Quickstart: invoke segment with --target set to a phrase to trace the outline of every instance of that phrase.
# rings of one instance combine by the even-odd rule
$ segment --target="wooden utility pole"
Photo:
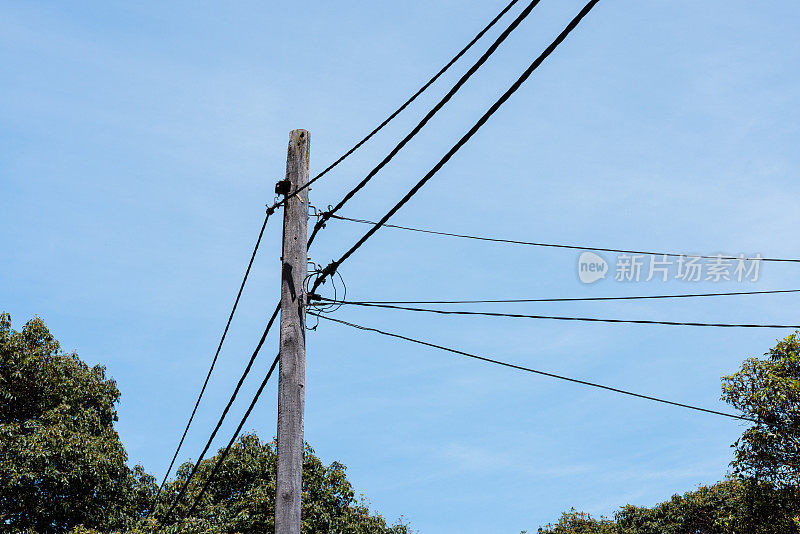
[[[307,274],[307,246],[308,188],[295,195],[289,197],[284,207],[280,331],[280,357],[278,394],[277,473],[275,513],[275,534],[300,534],[304,432],[305,338],[305,281]],[[277,192],[288,195],[306,184],[309,178],[310,136],[306,130],[299,129],[290,131],[285,180],[276,187]]]

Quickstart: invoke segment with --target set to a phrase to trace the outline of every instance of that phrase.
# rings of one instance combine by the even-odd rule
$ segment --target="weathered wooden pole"
[[[309,178],[310,136],[306,130],[299,129],[290,131],[285,181],[279,184],[288,199],[284,207],[282,258],[279,382],[278,389],[277,466],[275,516],[275,534],[300,534],[304,432],[305,336],[305,281],[307,274],[307,246],[308,188],[304,189],[296,195],[289,194],[306,184]]]

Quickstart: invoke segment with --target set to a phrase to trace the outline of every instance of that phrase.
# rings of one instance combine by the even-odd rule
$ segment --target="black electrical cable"
[[[338,204],[323,214],[314,227],[308,242],[309,246],[313,242],[319,230],[324,227],[326,222],[331,215],[340,209],[382,169],[431,119],[460,89],[469,79],[491,56],[506,39],[528,16],[541,0],[532,0],[497,38],[484,53],[464,74],[442,98],[420,121],[389,153],[383,160],[368,173],[366,177],[343,197]]]
[[[350,305],[408,311],[447,315],[460,315],[516,318],[539,319],[567,321],[636,324],[666,325],[674,326],[716,327],[731,328],[768,328],[772,329],[781,328],[800,329],[800,325],[756,324],[703,323],[699,322],[678,322],[668,321],[615,319],[580,317],[572,317],[506,313],[475,311],[445,310],[421,308],[395,305],[345,301],[335,301],[336,305]]]
[[[730,256],[715,256],[669,253],[593,247],[559,244],[535,242],[501,238],[496,238],[430,230],[385,223],[383,226],[391,228],[436,235],[492,242],[531,246],[558,248],[630,254],[707,259],[720,260],[762,261],[771,262],[800,262],[800,259],[750,257],[745,258]],[[371,220],[350,218],[338,215],[330,215],[335,219],[371,225],[379,224]]]
[[[523,84],[544,61],[566,38],[600,0],[591,0],[544,51],[529,66],[520,76],[504,93],[480,118],[418,183],[347,251],[339,259],[332,262],[323,270],[322,276],[318,277],[313,288],[312,292],[321,284],[325,277],[331,274],[359,248],[418,192],[452,157],[457,151],[467,143],[470,139],[489,119]]]
[[[442,304],[472,304],[495,303],[526,303],[549,302],[576,302],[599,301],[632,300],[657,299],[686,298],[729,296],[793,293],[800,292],[800,289],[791,289],[787,290],[775,290],[753,291],[709,293],[645,295],[627,296],[585,297],[551,298],[504,299],[462,300],[399,300],[395,301],[385,300],[371,300],[351,301],[355,304],[392,304],[396,305],[409,304],[421,305]],[[338,300],[318,295],[311,295],[310,300],[319,300],[334,303]]]
[[[284,203],[290,197],[295,195],[301,190],[308,187],[313,182],[320,178],[351,154],[389,122],[415,99],[456,61],[487,31],[519,0],[514,0],[494,19],[458,54],[438,73],[394,113],[351,149],[318,175],[311,180],[301,188],[284,197],[282,201],[277,202],[268,209],[268,215],[272,213],[276,208]],[[492,46],[489,52],[485,53],[477,66],[473,66],[469,73],[460,80],[455,88],[450,91],[445,99],[427,115],[424,121],[413,134],[406,138],[397,150],[409,140],[444,104],[486,59],[518,24],[523,20],[536,4],[538,4],[539,0],[535,0],[523,11],[524,15],[518,17],[512,24]],[[210,439],[175,501],[167,514],[168,517],[185,491],[189,481],[195,473],[200,461],[207,450],[234,399],[243,380],[246,376],[261,346],[269,328],[268,326],[245,372],[221,418]],[[394,154],[384,161],[387,162]],[[179,454],[176,451],[175,458]],[[275,314],[272,315],[274,320]]]
[[[164,521],[166,522],[185,493],[190,482],[194,476],[202,460],[209,448],[224,420],[230,408],[235,400],[244,381],[249,373],[258,354],[280,310],[280,303],[278,303],[268,322],[266,327],[247,365],[234,390],[217,423],[203,450],[200,454],[177,496],[164,516]]]
[[[639,398],[689,409],[707,413],[750,422],[757,422],[756,420],[742,416],[708,409],[629,391],[592,382],[577,379],[542,371],[470,353],[428,342],[370,327],[364,326],[323,315],[319,315],[321,318],[355,328],[360,330],[369,331],[456,354],[498,365],[541,375],[583,385],[602,389]]]
[[[195,497],[192,505],[184,517],[191,516],[206,491],[213,480],[224,461],[227,457],[235,441],[239,435],[246,421],[251,413],[280,359],[280,352],[275,358],[262,382],[254,396],[248,408],[224,450],[220,455],[211,471],[206,478],[206,481],[200,491]]]
[[[499,13],[460,50],[454,57],[397,109],[393,112],[368,134],[321,172],[305,184],[289,194],[284,200],[277,201],[271,206],[273,210],[284,204],[290,198],[307,188],[330,171],[357,150],[382,129],[413,102],[466,53],[474,46],[476,42],[498,22],[519,0],[513,0]]]
[[[157,502],[173,466],[181,449],[205,391],[221,350],[242,294],[252,266],[261,242],[266,226],[270,216],[274,210],[268,210],[263,222],[256,242],[235,300],[210,366],[190,416],[168,468],[154,498],[153,508]]]
[[[350,149],[325,169],[313,178],[303,186],[285,196],[281,200],[276,202],[267,209],[268,216],[276,209],[282,205],[290,198],[294,196],[304,189],[308,187],[314,182],[326,174],[354,152],[376,134],[407,107],[429,87],[466,53],[471,49],[474,44],[500,20],[519,0],[513,0],[508,3],[504,9],[497,15],[461,50],[441,69],[429,80],[421,87],[405,102],[396,110],[391,114],[366,136],[357,143]],[[169,468],[159,489],[159,494],[161,490],[166,482],[169,472],[173,466],[185,437],[189,425],[188,424],[181,441],[181,443],[175,453]],[[507,29],[504,33],[502,39],[495,43],[494,48],[515,28],[524,17],[524,16],[517,20],[515,24],[512,24],[511,30]],[[425,122],[438,111],[455,91],[451,90],[448,97],[433,111],[429,113],[425,121]],[[532,1],[532,6],[526,10],[526,17],[532,7],[540,0]],[[199,403],[199,399],[190,419],[190,423],[196,412],[197,406]],[[203,391],[204,391],[208,381],[208,376],[203,386]],[[469,76],[464,77],[466,78],[462,78],[461,85],[466,80]],[[470,74],[470,75],[478,68],[474,66],[474,70]],[[419,125],[419,130],[425,124]],[[224,331],[227,332],[228,325]],[[216,362],[217,355],[213,361]],[[412,137],[412,134],[406,141]],[[259,243],[261,238],[259,234]],[[248,265],[248,274],[250,268]],[[238,303],[239,296],[236,301]],[[262,235],[263,233],[263,226],[262,228]],[[241,289],[239,294],[241,296]],[[266,219],[264,225],[266,225]],[[484,59],[481,63],[486,60]],[[230,319],[228,324],[230,324]]]

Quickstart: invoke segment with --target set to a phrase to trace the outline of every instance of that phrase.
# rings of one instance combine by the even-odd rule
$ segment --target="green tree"
[[[162,494],[156,513],[151,513],[156,487],[154,478],[138,465],[131,469],[126,464],[127,456],[114,427],[121,392],[102,366],[89,367],[74,354],[62,354],[59,344],[38,317],[31,320],[18,332],[12,329],[9,314],[0,314],[0,521],[1,531],[47,533],[106,533],[110,532],[147,533],[242,532],[265,531],[273,529],[276,460],[274,443],[263,443],[254,435],[243,435],[236,443],[191,517],[184,517],[190,502],[209,478],[209,474],[218,456],[203,461],[186,497],[165,527],[155,519],[161,518],[190,471],[191,463],[184,464]],[[334,462],[326,467],[308,446],[304,455],[302,529],[307,534],[407,534],[410,530],[400,522],[390,525],[379,515],[371,512],[363,498],[358,499],[346,477],[344,465]]]
[[[573,507],[570,512],[564,513],[556,524],[549,524],[538,529],[538,534],[616,534],[614,522],[605,518],[596,519],[584,512],[578,512]]]
[[[793,499],[791,493],[767,483],[747,480],[728,479],[721,482],[679,495],[674,495],[670,500],[652,507],[625,506],[615,514],[616,526],[615,532],[621,534],[795,534],[800,532],[794,518],[800,507]]]
[[[800,340],[795,333],[780,342],[766,354],[767,359],[751,358],[746,360],[739,371],[723,378],[723,399],[756,421],[735,444],[735,457],[732,463],[736,473],[746,477],[769,481],[782,486],[800,486]]]
[[[539,529],[539,534],[799,534],[800,530],[796,517],[800,510],[800,505],[786,488],[777,488],[769,483],[749,480],[727,479],[721,482],[679,495],[675,495],[669,500],[651,507],[627,505],[616,512],[613,520],[595,519],[588,515],[574,510],[563,515],[559,522]]]
[[[625,506],[616,513],[613,522],[593,519],[589,516],[574,512],[564,514],[558,524],[539,529],[542,534],[590,534],[611,532],[618,534],[800,534],[800,339],[794,334],[781,341],[766,354],[767,358],[751,358],[745,361],[739,371],[723,378],[723,399],[755,421],[734,445],[733,476],[719,483],[699,488],[652,507]]]
[[[151,483],[141,468],[131,471],[126,464],[126,453],[113,426],[118,417],[114,408],[121,396],[114,381],[106,378],[103,366],[89,367],[74,354],[62,354],[58,343],[39,318],[32,319],[18,332],[11,329],[11,317],[4,313],[0,315],[0,521],[11,530],[32,530],[43,533],[63,532],[78,524],[107,529],[124,526],[131,507]]]
[[[255,434],[245,434],[238,439],[190,517],[184,516],[209,478],[210,472],[221,454],[202,461],[197,473],[190,484],[186,495],[166,525],[167,532],[271,532],[274,528],[274,510],[276,467],[275,443],[262,442]],[[357,499],[351,484],[346,477],[344,465],[334,462],[327,466],[306,446],[303,471],[302,531],[309,534],[406,534],[411,531],[401,522],[390,525],[379,515],[371,513],[363,498]],[[179,468],[176,478],[167,485],[155,515],[162,520],[166,510],[173,501],[191,469],[192,464],[186,463]],[[141,527],[146,531],[158,531],[161,527],[151,523],[149,527]]]

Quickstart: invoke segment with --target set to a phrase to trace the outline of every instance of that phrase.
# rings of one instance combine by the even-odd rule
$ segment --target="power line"
[[[566,38],[600,0],[591,0],[543,52],[539,55],[519,77],[504,93],[456,143],[418,183],[392,208],[347,251],[337,260],[333,261],[322,271],[312,287],[312,292],[320,285],[326,277],[336,271],[338,267],[359,248],[418,192],[454,155],[523,84],[544,61]]]
[[[663,325],[678,326],[713,327],[734,328],[781,328],[800,329],[800,325],[752,324],[709,323],[693,322],[685,322],[642,320],[615,319],[580,317],[555,316],[492,312],[432,309],[385,304],[345,301],[335,301],[335,305],[353,305],[357,306],[379,308],[447,315],[459,315],[515,318],[538,319],[568,321],[614,323]]]
[[[275,358],[262,382],[254,396],[248,408],[224,450],[220,455],[212,470],[207,477],[205,483],[199,493],[196,495],[192,505],[184,516],[191,516],[212,481],[228,455],[235,441],[256,404],[262,392],[270,378],[280,358],[280,352]]]
[[[777,262],[800,262],[800,259],[772,258],[751,257],[747,258],[721,255],[715,256],[670,253],[632,250],[561,244],[534,242],[510,239],[489,237],[439,231],[391,224],[382,224],[387,227],[415,232],[458,238],[519,245],[596,251],[630,254],[658,256],[724,260],[758,261]],[[331,215],[331,218],[352,222],[371,225],[379,224],[371,220],[350,218],[338,215]]]
[[[497,15],[460,51],[441,69],[429,80],[421,87],[405,102],[374,129],[362,139],[330,165],[300,188],[284,196],[282,200],[275,203],[267,208],[267,219],[280,206],[284,204],[290,197],[295,195],[312,184],[326,174],[349,156],[376,134],[407,107],[440,77],[454,64],[487,32],[520,0],[513,0]],[[193,477],[202,458],[205,454],[236,396],[242,383],[249,372],[251,367],[278,312],[281,306],[278,306],[273,314],[251,359],[235,390],[218,423],[196,463],[192,471],[167,514],[170,514],[185,491],[190,479]],[[534,6],[538,4],[539,0],[534,0],[528,8],[522,12],[525,14],[519,17],[515,21],[490,48],[491,52],[485,53],[479,63],[470,70],[469,74],[464,76],[457,85],[440,104],[434,111],[430,112],[426,118],[425,122],[430,119],[472,74],[488,57],[508,35],[527,15]],[[161,491],[177,456],[179,451],[176,451],[169,469],[159,490]],[[267,220],[265,219],[264,224],[259,235],[259,242],[260,242]],[[188,424],[181,441],[182,444],[188,430]],[[197,409],[197,404],[190,419],[190,423],[195,414]],[[203,386],[203,392],[208,382],[208,376]],[[241,293],[241,288],[236,300],[237,304]],[[410,135],[406,140],[407,141],[414,135]],[[246,271],[250,272],[250,265]],[[228,326],[226,326],[225,331],[227,333]],[[216,362],[216,355],[213,361]],[[424,126],[424,121],[420,127]]]
[[[190,416],[168,468],[161,483],[154,499],[154,507],[157,502],[173,466],[185,440],[186,436],[196,414],[198,407],[203,396],[218,358],[242,294],[266,227],[267,223],[272,212],[268,210],[263,222],[256,242],[235,300],[210,366]]]
[[[470,78],[491,56],[506,39],[528,16],[541,0],[532,0],[496,39],[483,54],[464,74],[442,98],[420,121],[389,153],[377,166],[373,168],[359,184],[345,195],[339,203],[324,214],[316,224],[308,241],[309,245],[313,242],[319,230],[324,227],[326,222],[331,215],[340,209],[382,169],[433,117],[460,89]]]
[[[441,69],[398,108],[385,119],[375,128],[346,152],[303,186],[285,196],[282,200],[276,202],[267,208],[267,213],[259,235],[257,243],[235,302],[213,361],[187,425],[157,493],[155,500],[157,501],[181,448],[197,410],[198,406],[209,380],[240,298],[257,249],[262,237],[269,216],[289,199],[322,177],[352,154],[382,129],[414,101],[480,40],[519,0],[512,0],[464,47]],[[431,118],[485,60],[508,35],[527,15],[539,0],[535,0],[523,13],[501,36],[479,62],[459,82],[443,100],[426,118],[418,127],[417,131]],[[413,136],[411,134],[399,147],[397,151]],[[249,365],[242,380],[249,371]],[[217,429],[212,433],[212,440]],[[223,419],[227,410],[228,406],[223,414]],[[234,397],[238,391],[237,386]],[[386,162],[394,155],[393,153]]]
[[[166,522],[183,496],[190,482],[194,476],[202,460],[209,448],[224,420],[230,408],[235,400],[244,381],[249,373],[256,358],[280,310],[280,305],[278,305],[272,314],[258,343],[252,355],[229,400],[222,413],[203,450],[200,454],[191,471],[174,501],[164,516],[164,521]]]
[[[717,411],[646,395],[596,383],[577,379],[542,371],[470,353],[428,342],[374,328],[368,327],[322,315],[318,316],[322,318],[361,330],[368,331],[418,344],[498,365],[570,382],[606,390],[643,399],[712,414],[734,419],[756,422],[756,420],[742,416]]]
[[[274,203],[271,207],[273,210],[284,204],[290,198],[307,188],[347,158],[387,125],[391,121],[413,102],[466,53],[471,49],[473,45],[500,20],[519,0],[513,0],[502,10],[466,45],[443,67],[430,79],[418,89],[415,93],[368,134],[321,172],[304,185],[292,192],[283,199]]]
[[[411,300],[399,301],[382,300],[352,301],[353,304],[392,304],[396,305],[407,304],[420,304],[424,305],[437,304],[472,304],[495,303],[524,303],[547,302],[574,302],[657,299],[687,298],[750,295],[779,294],[800,292],[800,289],[791,289],[789,290],[775,290],[732,292],[684,294],[673,294],[651,295],[592,297],[548,298],[467,300]],[[308,297],[312,300],[319,300],[335,304],[340,303],[336,298],[330,299],[313,293]]]

